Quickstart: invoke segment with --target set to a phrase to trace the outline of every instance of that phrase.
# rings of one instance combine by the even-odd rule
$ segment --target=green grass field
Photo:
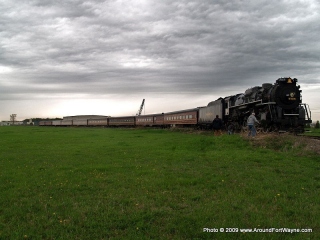
[[[319,155],[304,149],[302,145],[297,146],[292,138],[266,140],[265,144],[258,144],[253,140],[245,139],[238,135],[215,137],[210,133],[184,132],[156,129],[57,128],[52,127],[0,127],[0,239],[320,239],[319,202],[320,178],[319,174],[320,164]],[[312,233],[240,233],[241,228],[272,229],[312,229]],[[210,229],[217,232],[204,232],[204,228]],[[232,234],[225,231],[239,231]]]

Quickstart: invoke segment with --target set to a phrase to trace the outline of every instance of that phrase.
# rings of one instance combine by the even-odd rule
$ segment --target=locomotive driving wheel
[[[271,127],[267,126],[266,125],[263,129],[263,133],[267,133],[271,132]]]
[[[244,120],[242,126],[241,127],[241,131],[245,133],[248,132],[247,122],[248,121]]]
[[[257,133],[261,133],[265,131],[264,130],[263,127],[259,127],[261,126],[257,127],[256,126],[256,131]]]
[[[279,132],[279,127],[275,125],[273,125],[269,128],[271,129],[270,132]]]

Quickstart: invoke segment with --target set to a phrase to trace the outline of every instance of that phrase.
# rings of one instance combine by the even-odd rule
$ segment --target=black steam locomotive
[[[296,78],[279,78],[275,84],[266,83],[259,86],[248,89],[243,93],[218,99],[206,105],[208,106],[170,112],[146,115],[113,117],[107,116],[76,116],[66,117],[62,120],[44,121],[40,122],[40,126],[103,126],[107,127],[124,126],[156,126],[160,127],[181,126],[192,126],[202,128],[210,128],[215,117],[217,114],[223,120],[226,126],[233,124],[237,130],[246,129],[246,122],[249,115],[254,111],[261,124],[258,130],[269,131],[286,131],[303,132],[306,123],[311,123],[311,113],[308,105],[302,102],[301,91]]]
[[[284,131],[303,132],[306,123],[311,123],[311,113],[308,105],[302,102],[301,90],[299,85],[297,85],[298,80],[295,78],[279,78],[275,84],[267,83],[248,89],[243,93],[219,99],[208,104],[208,106],[199,110],[199,124],[207,124],[212,120],[215,115],[220,115],[225,122],[226,123],[235,125],[237,129],[241,129],[245,127],[248,116],[253,112],[254,112],[261,123],[261,130],[268,131]]]

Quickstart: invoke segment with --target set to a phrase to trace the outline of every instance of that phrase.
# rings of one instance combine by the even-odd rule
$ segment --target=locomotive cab
[[[225,116],[229,116],[229,108],[231,105],[231,97],[226,97],[224,100],[225,108],[224,106],[225,112]]]

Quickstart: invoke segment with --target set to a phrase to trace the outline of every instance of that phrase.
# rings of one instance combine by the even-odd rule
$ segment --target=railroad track
[[[308,135],[300,134],[297,136],[301,136],[306,137],[312,139],[320,140],[320,136],[314,136]]]

